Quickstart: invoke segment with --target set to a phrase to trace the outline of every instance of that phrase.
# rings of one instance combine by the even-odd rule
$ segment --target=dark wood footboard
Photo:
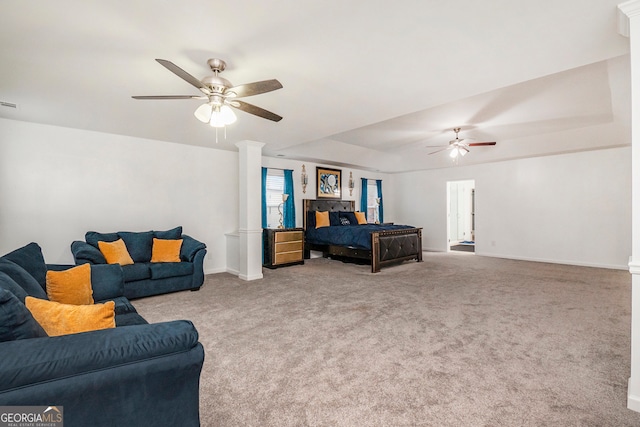
[[[379,272],[381,268],[387,265],[408,260],[422,261],[422,228],[409,228],[405,229],[378,231],[371,233],[371,250],[333,245],[314,245],[305,241],[304,258],[309,259],[311,250],[321,251],[324,257],[333,256],[370,261],[372,273]],[[339,211],[355,211],[355,201],[317,200],[303,199],[303,205],[304,211],[303,226],[306,231],[307,225],[307,211],[327,211],[332,212]]]
[[[379,272],[381,267],[390,264],[408,260],[422,261],[422,228],[413,228],[411,229],[406,229],[382,231],[372,233],[371,238],[371,269],[372,273]]]

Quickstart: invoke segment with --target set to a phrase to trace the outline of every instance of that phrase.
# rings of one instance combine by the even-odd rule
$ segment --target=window
[[[379,213],[378,206],[379,206],[377,185],[375,180],[367,180],[367,223],[374,223],[379,222]]]
[[[267,172],[266,193],[267,215],[267,228],[277,228],[279,224],[280,218],[278,207],[282,202],[282,196],[284,189],[284,171],[276,169],[268,169]]]

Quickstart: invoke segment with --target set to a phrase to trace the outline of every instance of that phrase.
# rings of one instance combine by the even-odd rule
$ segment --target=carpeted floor
[[[133,301],[141,314],[151,322],[184,318],[192,320],[198,329],[206,354],[201,380],[201,423],[206,426],[640,426],[640,414],[626,409],[626,390],[630,367],[630,274],[621,271],[498,259],[462,253],[425,253],[423,263],[408,262],[371,275],[369,267],[320,258],[309,260],[303,265],[264,271],[264,280],[245,282],[229,274],[209,275],[200,292],[183,292]]]

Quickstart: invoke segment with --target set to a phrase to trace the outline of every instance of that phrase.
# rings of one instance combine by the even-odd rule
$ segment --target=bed
[[[357,260],[366,260],[371,263],[371,273],[378,273],[382,267],[408,260],[422,261],[422,228],[393,224],[341,225],[332,221],[333,226],[316,228],[314,216],[316,211],[328,211],[333,218],[338,218],[344,214],[355,211],[355,201],[303,199],[303,227],[305,231],[305,246],[304,255],[306,259],[310,258],[310,250],[321,251],[324,257],[339,257]]]

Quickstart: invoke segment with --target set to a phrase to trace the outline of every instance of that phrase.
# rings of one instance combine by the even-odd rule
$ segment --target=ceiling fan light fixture
[[[226,125],[232,124],[236,122],[237,118],[235,114],[229,106],[225,105],[223,105],[220,109],[220,115],[223,122]]]
[[[200,106],[195,110],[194,115],[197,119],[204,123],[209,123],[212,115],[213,109],[212,105],[209,103],[205,103]]]
[[[451,158],[455,159],[458,155],[458,148],[456,147],[452,150],[451,150],[450,154],[449,154]]]

